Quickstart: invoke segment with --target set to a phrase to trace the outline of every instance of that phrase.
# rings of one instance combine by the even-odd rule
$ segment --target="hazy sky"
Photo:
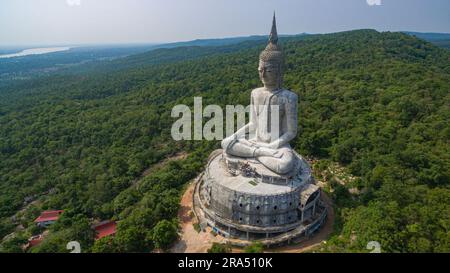
[[[444,0],[0,0],[0,45],[50,45],[106,43],[152,43],[178,41],[206,38],[213,38],[267,34],[270,29],[272,12],[276,10],[279,32],[283,34],[312,33],[326,33],[353,29],[372,28],[379,30],[406,30],[426,32],[450,32],[450,0]]]

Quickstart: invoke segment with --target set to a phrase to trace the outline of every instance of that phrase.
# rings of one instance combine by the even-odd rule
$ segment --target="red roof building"
[[[104,221],[98,224],[93,227],[96,233],[96,237],[95,239],[97,240],[107,236],[114,235],[116,232],[116,222],[107,220],[108,221]]]
[[[39,244],[43,241],[44,238],[42,234],[36,236],[32,236],[29,240],[29,247],[31,247],[35,246]]]
[[[43,211],[41,214],[34,222],[41,226],[46,226],[57,221],[60,215],[61,214],[65,211],[61,210],[54,210],[52,211]]]
[[[25,251],[34,246],[38,245],[44,240],[45,232],[42,234],[36,235],[29,238],[27,244],[23,245],[22,248]]]

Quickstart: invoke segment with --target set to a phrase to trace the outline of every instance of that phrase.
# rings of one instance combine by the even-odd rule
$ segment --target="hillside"
[[[404,32],[410,35],[416,36],[416,37],[430,42],[438,46],[445,48],[450,49],[450,34],[448,33],[431,33],[411,32]]]
[[[15,80],[21,80],[54,74],[85,72],[94,72],[100,70],[105,72],[106,67],[115,69],[127,67],[128,68],[141,64],[142,60],[147,66],[152,59],[151,64],[177,61],[185,59],[190,59],[201,56],[205,56],[226,51],[229,52],[238,49],[242,49],[245,42],[266,42],[266,36],[255,36],[250,36],[212,39],[199,39],[191,41],[158,44],[102,45],[86,45],[74,46],[67,51],[38,55],[31,55],[23,57],[7,58],[0,58],[0,85],[5,81],[11,82]],[[0,55],[5,54],[17,53],[28,48],[20,47],[0,47]],[[167,49],[179,48],[183,47],[184,49],[181,54]],[[282,37],[299,37],[305,36],[308,34],[300,34],[296,35],[282,35]],[[120,59],[133,55],[133,57],[126,59],[124,62]],[[232,45],[240,44],[234,48]],[[145,57],[140,54],[146,55]]]
[[[212,39],[199,39],[191,41],[160,44],[116,45],[106,45],[76,46],[67,51],[48,54],[13,58],[0,58],[0,86],[9,84],[17,80],[25,80],[39,76],[46,76],[54,74],[70,74],[82,72],[94,73],[98,71],[106,72],[105,69],[126,69],[141,65],[146,65],[171,62],[197,58],[203,56],[209,56],[213,54],[230,52],[242,49],[244,45],[253,46],[257,43],[265,43],[267,36],[250,36]],[[403,32],[430,42],[444,48],[450,49],[450,34],[437,33]],[[26,48],[4,48],[0,48],[0,54],[17,53]],[[281,37],[289,39],[301,39],[311,34],[302,33],[294,35],[281,35]],[[183,51],[171,51],[180,47],[184,47]],[[131,58],[121,59],[133,55]]]
[[[259,41],[247,41],[243,43],[218,47],[198,47],[162,49],[128,57],[106,65],[78,70],[77,73],[57,74],[3,86],[0,94],[0,237],[10,234],[20,223],[24,229],[16,232],[14,237],[3,240],[0,251],[19,251],[19,247],[30,235],[40,232],[31,223],[42,209],[66,209],[61,220],[50,228],[50,236],[32,252],[65,252],[65,242],[75,240],[82,243],[84,251],[148,251],[171,242],[160,242],[175,226],[179,200],[185,184],[200,172],[209,153],[220,145],[217,141],[174,142],[169,135],[173,120],[170,116],[171,107],[180,103],[192,105],[194,96],[203,96],[203,104],[249,104],[249,90],[260,85],[257,72],[258,55],[264,44]],[[293,145],[299,153],[318,158],[324,163],[337,162],[358,178],[350,185],[333,184],[332,196],[336,204],[335,234],[321,251],[364,251],[368,241],[380,241],[383,251],[402,252],[450,252],[450,144],[450,79],[449,52],[417,38],[401,33],[381,33],[371,30],[358,30],[332,34],[285,38],[281,40],[286,56],[285,86],[299,95],[299,133]],[[120,220],[117,234],[111,242],[100,240],[94,244],[88,221],[92,218]],[[164,164],[134,184],[144,171],[161,161],[181,152],[188,153],[187,158]],[[356,187],[360,194],[349,194],[349,187]]]

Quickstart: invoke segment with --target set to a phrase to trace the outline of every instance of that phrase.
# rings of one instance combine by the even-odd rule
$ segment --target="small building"
[[[34,222],[40,227],[47,227],[47,226],[52,224],[58,220],[60,216],[64,211],[65,210],[54,210],[50,211],[43,211],[40,215]]]
[[[29,247],[31,247],[35,246],[39,244],[43,241],[44,237],[43,234],[38,234],[40,235],[32,236],[33,237],[29,238],[28,243],[29,243]]]
[[[44,232],[44,233],[30,237],[25,245],[22,246],[22,248],[24,251],[28,250],[28,249],[38,245],[43,241],[47,233],[48,232]]]
[[[104,237],[109,236],[113,236],[116,232],[116,223],[115,221],[105,220],[107,221],[103,221],[98,224],[94,225],[93,228],[95,230],[96,234],[95,240],[98,240]]]

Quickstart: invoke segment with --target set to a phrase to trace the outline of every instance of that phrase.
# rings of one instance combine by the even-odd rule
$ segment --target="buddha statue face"
[[[258,69],[260,78],[262,82],[266,88],[272,90],[276,89],[281,88],[281,72],[280,65],[274,64],[276,63],[267,62],[260,60]]]

